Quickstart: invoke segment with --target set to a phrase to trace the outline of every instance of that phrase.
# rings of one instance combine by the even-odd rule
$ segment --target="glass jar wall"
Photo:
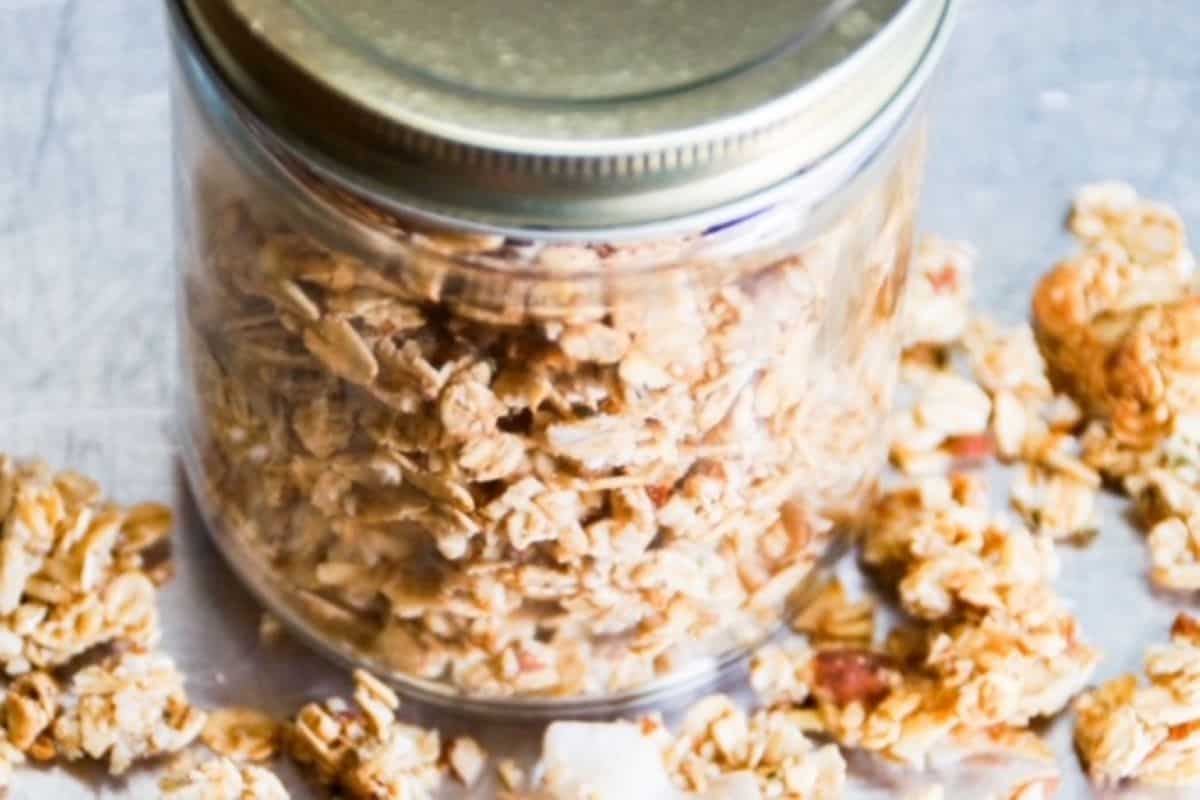
[[[884,432],[898,368],[898,307],[908,263],[923,154],[921,107],[910,110],[855,171],[818,203],[785,193],[744,218],[646,236],[619,230],[607,237],[424,222],[384,208],[271,145],[270,136],[237,121],[236,103],[182,67],[175,88],[183,439],[190,480],[213,535],[242,577],[293,627],[341,658],[370,667],[422,696],[514,705],[629,699],[692,681],[771,634],[786,617],[788,602],[836,538],[837,529],[865,500],[885,458]]]

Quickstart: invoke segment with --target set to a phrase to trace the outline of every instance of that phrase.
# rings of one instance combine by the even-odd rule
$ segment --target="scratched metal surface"
[[[98,476],[118,498],[169,497],[180,511],[179,577],[164,593],[166,645],[187,672],[193,692],[205,704],[250,703],[284,714],[305,699],[344,688],[342,674],[293,644],[264,650],[255,642],[257,611],[207,544],[180,483],[171,430],[174,350],[165,46],[159,0],[0,0],[0,449],[44,457]],[[1194,135],[1200,101],[1200,18],[1193,0],[1074,0],[969,0],[936,93],[932,156],[923,213],[925,227],[976,241],[982,252],[981,304],[1007,319],[1022,317],[1035,277],[1067,243],[1059,226],[1070,189],[1085,180],[1115,175],[1177,205],[1192,224],[1200,224],[1200,137]],[[1145,644],[1164,638],[1172,613],[1186,600],[1151,596],[1144,581],[1145,553],[1138,534],[1120,520],[1118,501],[1109,497],[1103,535],[1091,549],[1065,552],[1061,588],[1084,616],[1085,630],[1107,653],[1100,675],[1138,668]],[[151,770],[117,783],[93,773],[52,770],[19,772],[9,797],[19,799],[155,797]],[[445,730],[470,730],[493,744],[529,752],[533,736],[476,721],[437,718]],[[1065,798],[1091,797],[1069,747],[1069,720],[1061,719],[1048,730],[1065,766]],[[878,788],[861,796],[889,796]],[[296,797],[311,796],[296,783]]]

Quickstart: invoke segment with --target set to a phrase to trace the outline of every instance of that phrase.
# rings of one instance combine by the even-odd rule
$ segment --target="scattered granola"
[[[795,601],[799,612],[791,618],[791,628],[806,635],[810,641],[820,644],[849,644],[868,645],[874,640],[876,602],[867,596],[857,601],[851,601],[842,582],[835,577],[821,584],[815,585],[810,595],[799,595]]]
[[[300,710],[293,725],[288,744],[290,755],[321,783],[343,793],[348,798],[371,800],[382,797],[432,800],[442,777],[439,761],[441,751],[438,732],[399,722],[394,715],[400,701],[393,691],[362,670],[354,672],[354,708],[336,697],[321,703],[310,703]]]
[[[100,664],[83,668],[76,673],[61,698],[61,712],[53,726],[53,735],[59,754],[71,761],[83,758],[107,759],[110,773],[117,775],[125,772],[134,761],[179,751],[198,737],[205,724],[205,714],[189,704],[183,688],[183,678],[166,655],[132,652],[109,658]]]
[[[977,255],[971,246],[963,242],[949,241],[934,235],[926,234],[920,237],[915,251],[911,277],[907,284],[904,301],[905,310],[903,336],[903,347],[909,348],[919,345],[947,345],[961,338],[967,326],[972,292],[972,281]]]
[[[4,701],[4,727],[7,743],[27,754],[37,745],[58,714],[59,708],[60,688],[53,677],[43,672],[34,672],[19,677],[8,687]]]
[[[1051,433],[1039,438],[1026,438],[1022,446],[1023,461],[1017,466],[1011,490],[1011,503],[1035,532],[1057,539],[1066,539],[1091,533],[1097,529],[1096,505],[1101,479],[1098,473],[1079,458],[1079,441],[1069,435]]]
[[[1200,588],[1200,516],[1192,515],[1185,518],[1177,517],[1165,518],[1154,525],[1149,531],[1148,540],[1151,562],[1151,579],[1155,584],[1164,588],[1179,591],[1194,591]]]
[[[835,800],[843,796],[846,777],[846,765],[836,745],[817,745],[806,736],[803,724],[788,709],[760,710],[748,714],[725,695],[713,695],[695,704],[688,712],[675,736],[671,738],[664,750],[666,765],[677,785],[691,792],[711,791],[715,782],[728,776],[746,773],[754,776],[763,797],[797,796]]]
[[[496,765],[497,774],[503,787],[512,792],[516,792],[524,787],[526,777],[525,772],[515,760],[506,758],[498,761]]]
[[[486,753],[474,739],[468,736],[462,736],[453,740],[448,747],[446,757],[449,766],[455,777],[465,785],[470,786],[476,782],[485,769],[488,757]]]
[[[20,462],[0,453],[0,667],[14,679],[7,688],[3,704],[3,735],[0,739],[0,783],[8,783],[13,767],[27,758],[44,763],[58,758],[107,760],[110,773],[122,774],[133,762],[181,750],[198,735],[206,717],[187,702],[182,677],[167,656],[149,651],[160,639],[155,587],[170,577],[170,562],[148,556],[159,552],[173,522],[170,510],[161,504],[147,503],[125,508],[104,499],[99,484],[73,471],[52,472],[41,461]],[[106,646],[116,651],[99,662],[79,669],[77,658],[104,652]]]
[[[1046,374],[1046,366],[1038,349],[1032,329],[1025,323],[1004,327],[985,317],[976,316],[970,323],[961,341],[971,372],[990,396],[992,403],[991,432],[999,456],[1009,460],[1022,458],[1029,442],[1041,440],[1052,434],[1068,434],[1082,422],[1082,412],[1069,395],[1055,393]]]
[[[1130,674],[1116,678],[1081,696],[1076,702],[1077,718],[1075,742],[1093,780],[1106,785],[1129,779],[1145,785],[1193,785],[1200,781],[1199,735],[1200,728],[1200,623],[1186,614],[1180,614],[1172,628],[1172,638],[1170,644],[1153,646],[1147,653],[1145,670],[1149,685],[1139,685],[1136,676]]]
[[[284,633],[282,623],[273,615],[265,611],[261,616],[258,631],[259,641],[265,645],[272,645],[277,643],[282,640]]]
[[[1058,569],[1052,541],[987,512],[982,478],[970,475],[932,478],[882,495],[868,520],[863,541],[862,559],[886,582],[896,587],[903,608],[922,622],[893,629],[882,649],[860,646],[814,650],[801,646],[762,648],[751,663],[751,684],[761,699],[774,709],[788,709],[802,729],[824,733],[842,745],[863,749],[910,766],[925,767],[939,759],[993,752],[1049,760],[1048,747],[1026,727],[1032,720],[1057,713],[1084,687],[1098,661],[1098,652],[1081,642],[1078,621],[1063,607],[1050,582]]]
[[[77,473],[66,471],[56,475],[40,462],[20,463],[0,453],[0,666],[11,676],[62,665],[102,644],[120,644],[143,649],[156,644],[159,634],[155,583],[147,572],[143,553],[164,539],[172,524],[168,508],[152,502],[124,509],[103,499],[99,485]]]
[[[1034,294],[1033,313],[1038,340],[1055,380],[1082,402],[1091,415],[1108,420],[1118,441],[1140,447],[1149,446],[1169,427],[1175,415],[1197,411],[1196,364],[1187,347],[1200,321],[1200,299],[1188,296],[1194,264],[1181,221],[1172,209],[1138,197],[1133,188],[1120,184],[1101,184],[1084,187],[1077,196],[1071,226],[1084,246],[1079,254],[1056,265],[1040,282]]]
[[[226,758],[214,758],[197,765],[185,762],[170,771],[160,783],[162,800],[288,800],[289,795],[280,780],[269,770],[249,764],[241,764]]]
[[[862,549],[862,561],[897,588],[903,608],[920,619],[941,620],[1008,609],[1035,600],[1025,588],[1047,586],[1057,573],[1059,561],[1051,542],[1000,516],[992,516],[986,508],[985,485],[978,476],[961,474],[948,477],[928,478],[913,486],[896,488],[880,497],[869,519]]]
[[[238,761],[251,761],[258,762],[270,760],[277,754],[283,731],[281,725],[265,713],[249,708],[231,707],[210,711],[201,736],[201,741],[217,754]]]

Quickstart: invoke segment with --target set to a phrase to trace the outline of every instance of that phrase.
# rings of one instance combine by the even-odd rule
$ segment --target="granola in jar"
[[[382,141],[350,113],[344,135],[365,137],[396,170],[328,162],[292,145],[290,124],[257,105],[258,94],[229,94],[237,61],[262,91],[285,93],[247,40],[231,36],[244,9],[185,2],[178,18],[182,337],[187,466],[209,524],[239,571],[281,617],[339,653],[426,694],[482,699],[614,697],[706,673],[787,621],[789,600],[822,556],[841,522],[865,506],[886,453],[885,429],[898,371],[900,324],[924,145],[918,99],[949,23],[946,0],[920,0],[911,16],[881,21],[876,46],[898,48],[921,69],[840,134],[844,144],[799,165],[811,127],[792,114],[720,148],[660,151],[635,162],[575,132],[535,155],[460,140],[461,152],[425,147],[415,126]],[[329,100],[380,108],[366,84]],[[627,128],[665,123],[611,111]],[[305,53],[290,53],[301,74],[319,68]],[[513,125],[547,125],[514,109]],[[273,29],[256,18],[251,35],[272,38]],[[563,130],[589,121],[564,111]],[[350,149],[334,148],[331,159],[357,159]]]

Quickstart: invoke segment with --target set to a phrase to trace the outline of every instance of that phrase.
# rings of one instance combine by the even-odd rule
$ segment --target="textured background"
[[[255,645],[253,607],[207,547],[178,487],[169,428],[174,359],[165,36],[159,0],[0,0],[0,450],[39,454],[98,475],[120,499],[173,496],[185,517],[179,540],[184,567],[180,579],[167,590],[167,645],[187,669],[196,692],[210,702],[257,702],[282,711],[337,684],[338,674],[293,646],[261,654]],[[1192,0],[968,0],[935,93],[931,160],[923,213],[924,228],[975,241],[982,253],[980,303],[1008,320],[1023,317],[1035,277],[1068,245],[1060,225],[1073,187],[1087,180],[1118,176],[1177,206],[1193,223],[1200,218],[1200,142],[1195,125],[1200,93],[1200,5]],[[1110,652],[1101,674],[1137,667],[1144,643],[1163,638],[1175,603],[1148,595],[1141,573],[1145,554],[1137,536],[1112,515],[1097,547],[1064,555],[1063,589],[1084,613],[1087,634]],[[53,772],[19,780],[13,798],[153,796],[146,775],[128,784],[91,782]],[[1060,722],[1052,732],[1069,766],[1068,728]],[[1088,797],[1082,781],[1072,776],[1063,795]]]

